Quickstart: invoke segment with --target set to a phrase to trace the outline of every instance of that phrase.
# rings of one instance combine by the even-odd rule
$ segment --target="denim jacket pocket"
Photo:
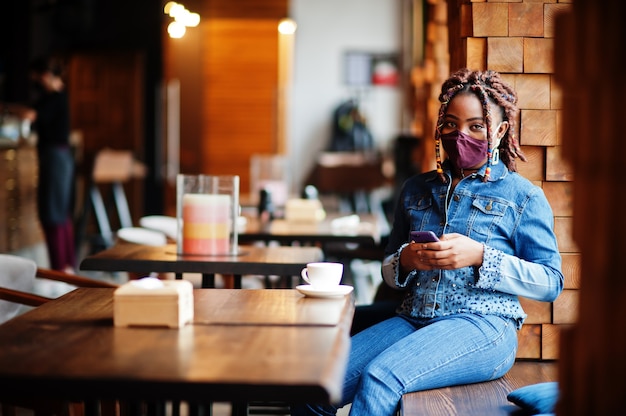
[[[475,197],[472,203],[473,213],[470,217],[470,228],[472,233],[476,233],[480,235],[487,236],[491,235],[495,229],[501,227],[503,222],[505,219],[507,211],[510,205],[507,201],[491,198]]]
[[[505,202],[496,199],[490,198],[476,197],[473,201],[472,206],[480,211],[484,214],[489,215],[504,216],[507,208],[509,204]]]
[[[415,195],[408,201],[407,209],[411,218],[411,222],[415,230],[428,229],[432,229],[434,224],[429,224],[432,216],[433,203],[432,196],[428,195]]]
[[[432,205],[432,197],[429,195],[413,195],[408,198],[407,205],[409,209],[416,210],[420,211],[430,209]]]

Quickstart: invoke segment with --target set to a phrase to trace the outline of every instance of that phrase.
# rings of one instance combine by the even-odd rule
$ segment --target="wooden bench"
[[[400,416],[435,415],[491,416],[496,415],[511,415],[520,410],[517,406],[507,400],[507,394],[516,389],[528,385],[557,380],[558,370],[556,361],[528,361],[518,360],[509,372],[503,377],[497,380],[486,382],[424,391],[405,394],[401,401]]]

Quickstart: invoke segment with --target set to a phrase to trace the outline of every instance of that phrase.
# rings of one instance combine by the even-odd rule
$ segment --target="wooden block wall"
[[[414,117],[411,129],[413,134],[419,138],[423,138],[424,147],[423,158],[420,163],[424,171],[435,169],[434,144],[434,138],[435,124],[439,107],[438,95],[441,84],[449,75],[450,68],[449,59],[449,38],[452,34],[448,30],[448,17],[449,9],[445,0],[424,0],[424,11],[426,18],[426,26],[424,42],[424,56],[422,62],[417,62],[411,72],[411,84],[413,88],[414,101],[415,105]],[[461,10],[455,10],[454,14],[459,14]]]
[[[560,330],[577,322],[578,294],[581,268],[579,249],[573,241],[573,222],[572,169],[561,156],[562,141],[561,130],[561,94],[554,79],[554,26],[557,15],[571,11],[571,1],[551,0],[448,0],[450,72],[462,67],[481,70],[492,69],[497,71],[518,91],[520,112],[518,123],[520,143],[528,161],[517,163],[520,174],[542,187],[553,209],[555,217],[555,231],[562,256],[565,279],[565,291],[553,304],[521,299],[522,306],[529,316],[519,335],[518,359],[556,359],[559,355],[558,341]]]
[[[440,84],[451,72],[463,67],[474,69],[492,69],[498,71],[518,91],[520,112],[518,124],[520,143],[528,161],[518,163],[518,172],[544,189],[555,216],[555,231],[563,261],[566,289],[556,302],[550,304],[521,299],[528,318],[519,335],[518,359],[556,359],[559,355],[558,337],[563,328],[571,326],[577,318],[580,271],[580,252],[572,237],[573,227],[573,170],[561,155],[563,140],[561,136],[561,93],[554,79],[554,51],[555,21],[559,13],[571,12],[572,0],[425,0],[427,22],[424,61],[414,67],[412,77],[416,104],[414,130],[418,137],[424,137],[425,146],[423,166],[427,169],[434,169],[434,144],[431,140],[439,107],[438,96]]]

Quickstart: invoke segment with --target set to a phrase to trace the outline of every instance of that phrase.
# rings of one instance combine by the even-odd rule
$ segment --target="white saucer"
[[[139,223],[141,227],[161,232],[170,238],[175,240],[177,237],[177,219],[173,217],[157,215],[151,215],[140,218]]]
[[[348,285],[340,285],[329,289],[323,288],[318,288],[311,285],[306,284],[295,286],[298,291],[306,296],[312,297],[323,298],[339,297],[347,295],[353,291],[353,287]]]
[[[117,237],[127,242],[153,246],[162,246],[167,244],[167,240],[165,234],[161,232],[139,227],[126,227],[118,230],[117,233]]]

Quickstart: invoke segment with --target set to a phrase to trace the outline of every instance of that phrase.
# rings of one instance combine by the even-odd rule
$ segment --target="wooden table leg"
[[[188,402],[188,416],[210,416],[213,414],[212,409],[212,403],[205,403],[201,404],[193,402]]]
[[[245,402],[232,402],[232,408],[231,415],[234,416],[248,416],[248,404]]]
[[[223,274],[222,276],[224,284],[224,288],[231,289],[241,289],[242,287],[242,275],[238,274],[235,275],[231,274]]]
[[[201,287],[204,288],[215,288],[215,275],[212,273],[203,273],[202,276],[202,280]]]

